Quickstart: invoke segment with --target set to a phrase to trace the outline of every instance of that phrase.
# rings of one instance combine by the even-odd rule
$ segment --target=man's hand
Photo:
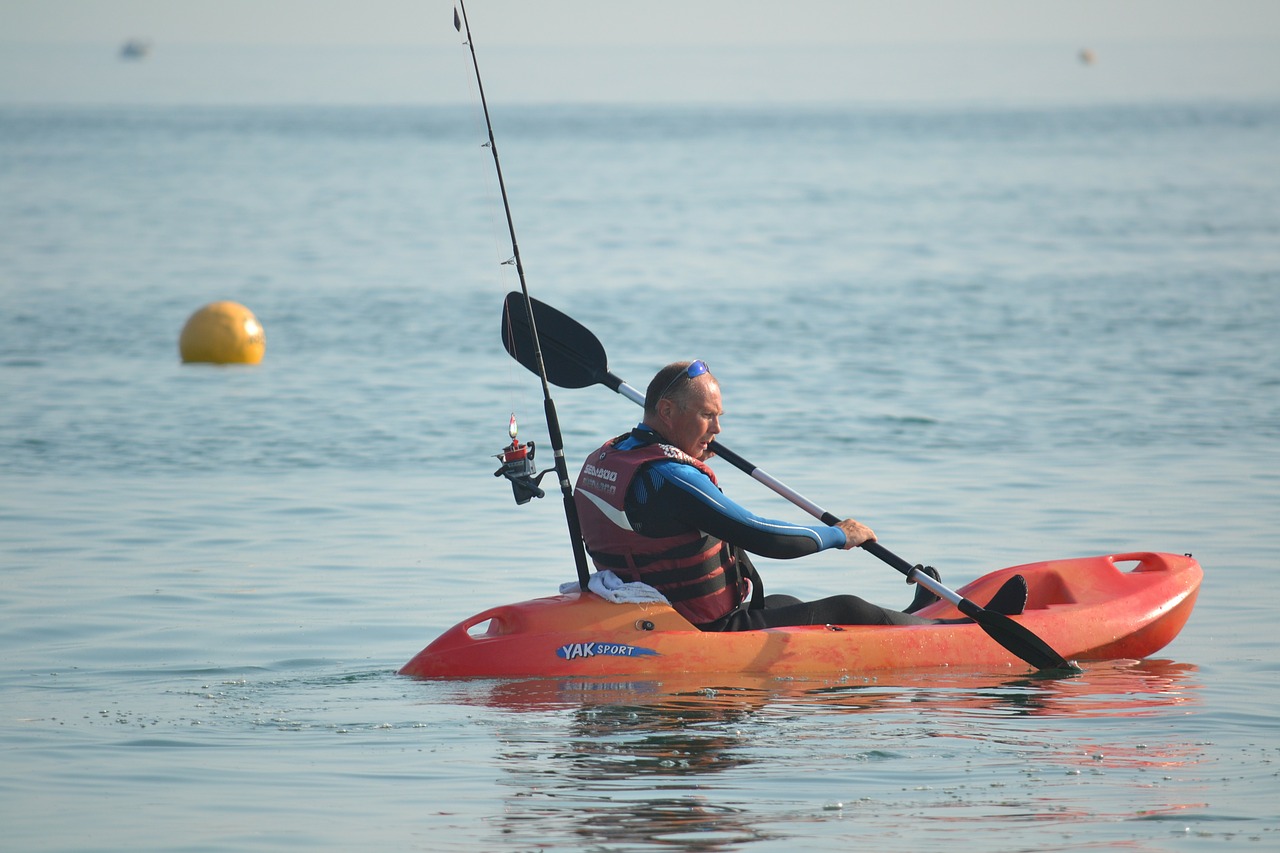
[[[845,532],[847,542],[843,547],[846,551],[870,541],[875,541],[876,537],[871,529],[853,519],[846,519],[835,525]]]

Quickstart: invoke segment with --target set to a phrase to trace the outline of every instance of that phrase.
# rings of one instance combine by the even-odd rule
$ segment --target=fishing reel
[[[495,477],[504,476],[510,481],[515,501],[519,506],[527,503],[534,497],[540,498],[545,497],[545,492],[538,486],[541,480],[552,468],[537,474],[534,460],[535,454],[535,443],[531,441],[524,445],[518,441],[516,420],[513,413],[510,421],[509,432],[512,442],[494,457],[503,462],[500,468],[493,473]]]

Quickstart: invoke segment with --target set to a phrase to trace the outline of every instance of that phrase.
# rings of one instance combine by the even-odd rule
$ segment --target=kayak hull
[[[672,675],[682,673],[733,673],[790,676],[858,673],[889,669],[952,666],[1026,669],[1026,664],[995,641],[977,624],[893,626],[800,626],[741,632],[701,633],[667,604],[615,604],[588,593],[577,592],[493,607],[454,625],[403,666],[399,673],[424,678]],[[956,590],[967,599],[984,604],[1014,573],[1023,575],[1029,585],[1025,612],[1014,618],[1070,661],[1144,658],[1170,643],[1190,617],[1204,572],[1191,556],[1144,552],[1041,562],[996,570]],[[957,618],[961,614],[942,600],[918,612],[922,617]]]

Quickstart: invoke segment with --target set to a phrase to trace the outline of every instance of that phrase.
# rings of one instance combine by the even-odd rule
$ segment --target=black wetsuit
[[[759,586],[759,579],[743,551],[774,559],[790,559],[845,545],[846,537],[840,528],[824,525],[801,525],[757,516],[726,497],[710,478],[693,466],[674,460],[664,460],[645,467],[633,480],[625,501],[626,516],[636,532],[659,539],[693,528],[732,544],[748,576]],[[747,630],[790,625],[825,624],[929,624],[932,620],[883,608],[852,595],[838,595],[807,603],[788,595],[767,595],[743,606],[718,621],[700,627],[704,630]],[[619,446],[657,438],[643,424]]]

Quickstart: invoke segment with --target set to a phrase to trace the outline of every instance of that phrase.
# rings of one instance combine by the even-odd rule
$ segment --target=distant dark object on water
[[[1093,65],[1096,61],[1096,55],[1094,51],[1085,47],[1079,51],[1078,57],[1080,62],[1085,65]]]
[[[122,46],[119,54],[121,59],[128,60],[140,60],[145,58],[149,55],[151,48],[150,42],[139,39],[129,39]]]

